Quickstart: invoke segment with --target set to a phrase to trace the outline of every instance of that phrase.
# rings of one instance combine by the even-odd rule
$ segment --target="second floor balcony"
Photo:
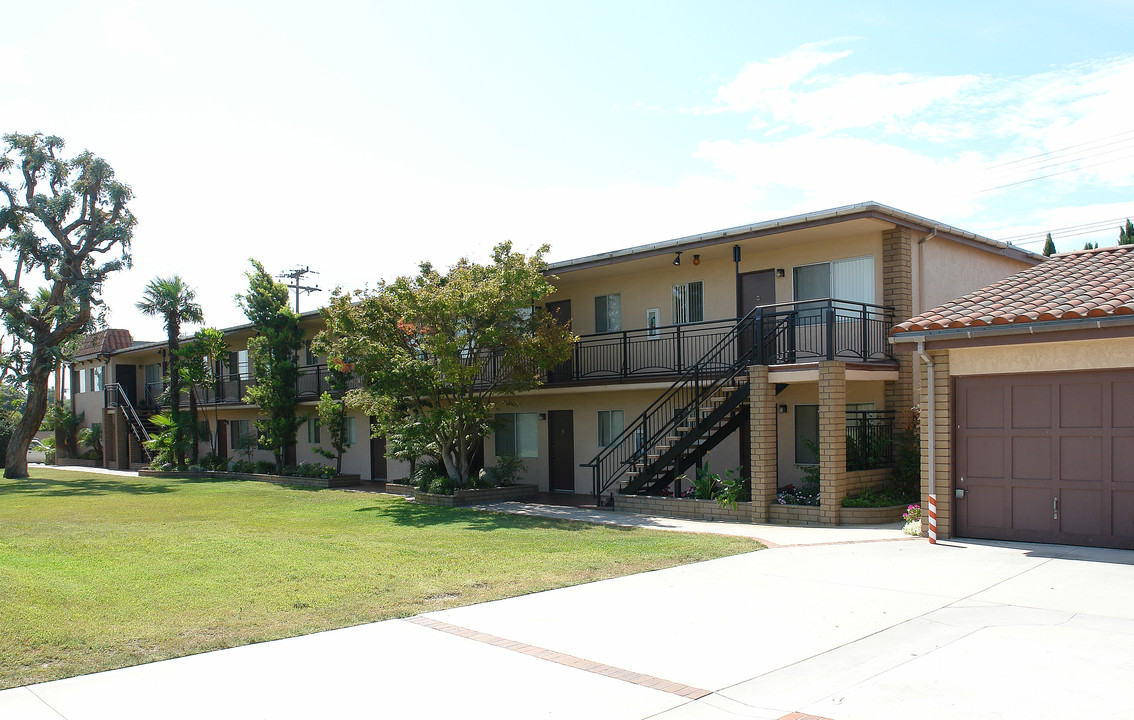
[[[244,399],[248,388],[257,384],[257,378],[250,372],[224,372],[220,380],[205,386],[198,386],[197,391],[197,402],[202,405],[224,404],[231,405],[247,404]],[[328,366],[324,364],[300,367],[296,383],[296,395],[300,402],[318,400],[323,392],[337,393],[330,387]],[[141,408],[152,411],[160,410],[165,404],[169,382],[162,380],[145,384],[144,393],[139,403]],[[359,387],[358,377],[350,376],[347,384],[348,390]],[[183,388],[181,395],[181,407],[188,406],[188,390]]]
[[[737,336],[732,354],[725,353],[719,358],[726,364],[743,352],[752,349],[755,364],[782,365],[829,360],[871,364],[895,362],[887,337],[894,322],[893,308],[833,299],[825,299],[767,306],[756,309],[757,321]],[[584,335],[574,342],[571,359],[548,373],[548,384],[622,382],[681,375],[732,332],[739,320],[730,319]]]

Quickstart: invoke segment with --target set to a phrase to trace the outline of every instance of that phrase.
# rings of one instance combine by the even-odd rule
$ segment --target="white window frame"
[[[498,413],[496,417],[498,429],[494,435],[494,452],[497,457],[512,456],[527,458],[535,458],[539,456],[538,447],[538,415],[534,412],[528,413]],[[512,447],[502,447],[502,440],[511,437]]]
[[[344,445],[353,445],[355,442],[355,417],[349,417],[344,418]]]
[[[616,332],[622,331],[621,296],[619,292],[595,296],[595,333]]]
[[[78,372],[79,384],[77,391],[79,393],[84,393],[88,392],[89,379],[87,369],[83,369]]]
[[[92,392],[98,392],[103,390],[105,377],[105,366],[100,366],[98,367],[92,367],[90,370],[91,375],[90,380],[90,388]]]
[[[793,267],[792,280],[793,301],[798,302],[812,300],[823,300],[828,298],[799,298],[797,290],[797,277],[799,270],[827,266],[828,272],[828,296],[833,299],[870,304],[876,304],[876,288],[874,255],[865,255],[797,266]],[[868,288],[859,287],[854,291],[838,287],[836,280],[840,267],[846,267],[854,263],[861,263],[863,267],[869,269]]]
[[[308,443],[315,445],[321,444],[321,424],[318,417],[312,416],[307,421],[308,439]]]
[[[616,410],[598,410],[597,412],[598,447],[608,447],[621,435],[624,430],[624,411],[620,409]]]
[[[673,324],[680,325],[700,322],[704,321],[704,282],[699,280],[682,283],[674,284],[672,288],[672,302]]]
[[[660,317],[659,308],[650,308],[646,310],[646,320],[647,336],[651,339],[659,339],[660,335],[658,328],[660,325]]]

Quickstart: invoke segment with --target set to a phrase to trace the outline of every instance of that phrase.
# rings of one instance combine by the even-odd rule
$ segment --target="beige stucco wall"
[[[819,404],[818,380],[791,384],[777,395],[775,401],[777,405],[787,405],[787,413],[777,413],[778,486],[800,483],[804,473],[795,462],[795,409],[796,405]],[[878,410],[885,409],[885,383],[881,381],[853,381],[847,383],[847,403],[873,402]]]
[[[915,238],[912,257],[913,265],[913,302],[915,315],[940,305],[997,281],[1035,264],[1012,257],[966,245],[936,236],[921,244]],[[899,323],[906,318],[898,318]]]
[[[1131,367],[1134,363],[1134,337],[1111,339],[1086,339],[1077,341],[1049,342],[1040,341],[1014,345],[966,348],[955,348],[950,351],[950,374],[955,376],[1104,369]]]
[[[646,309],[658,308],[660,325],[673,325],[672,287],[676,284],[703,280],[705,321],[736,317],[736,267],[733,263],[731,245],[701,250],[701,265],[693,265],[693,251],[683,252],[681,266],[672,265],[673,255],[669,254],[567,273],[554,282],[558,290],[544,301],[572,300],[573,330],[578,334],[595,333],[594,312],[594,297],[617,293],[621,295],[623,330],[646,328]],[[825,261],[874,255],[875,299],[879,303],[882,296],[882,244],[880,231],[841,238],[836,242],[828,240],[786,245],[764,238],[741,242],[742,258],[739,268],[740,273],[770,269],[784,269],[784,278],[776,278],[776,302],[786,303],[793,300],[792,280],[794,267]]]
[[[588,494],[593,491],[593,477],[591,469],[578,466],[589,461],[600,451],[598,443],[598,410],[622,410],[625,425],[629,426],[661,393],[664,388],[654,387],[648,389],[605,386],[601,392],[577,391],[551,394],[547,390],[518,397],[515,405],[499,406],[498,412],[525,412],[546,413],[553,410],[572,410],[574,426],[574,456],[575,476],[574,493]],[[538,422],[538,458],[524,458],[527,480],[537,484],[544,492],[549,488],[548,467],[548,424],[545,419]],[[724,441],[711,452],[709,459],[713,470],[720,473],[740,465],[739,432]],[[485,453],[486,467],[495,465],[495,435],[491,434],[486,438]]]

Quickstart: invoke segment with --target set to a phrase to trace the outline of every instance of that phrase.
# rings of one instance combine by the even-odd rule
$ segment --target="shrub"
[[[261,474],[277,474],[277,469],[275,463],[271,461],[261,460],[254,463],[254,472]]]
[[[689,498],[706,500],[713,499],[720,488],[720,475],[712,472],[709,464],[707,461],[704,467],[698,469],[690,489],[686,495]]]
[[[875,488],[863,490],[845,497],[841,501],[842,507],[866,508],[889,507],[909,503],[912,498],[906,495],[896,493],[892,490]]]
[[[429,476],[421,476],[414,484],[418,490],[424,493],[430,492],[430,488],[433,478]]]
[[[486,489],[494,487],[496,483],[494,481],[496,474],[488,471],[492,469],[482,469],[478,474],[470,475],[467,487],[471,489]]]
[[[749,502],[751,498],[751,488],[750,479],[741,475],[742,467],[726,470],[724,478],[721,482],[721,486],[715,498],[721,508],[735,508],[738,502]]]
[[[252,473],[256,472],[256,464],[250,460],[244,459],[240,459],[232,462],[232,471],[239,473]]]
[[[427,484],[435,478],[442,477],[447,477],[447,473],[444,468],[443,464],[439,459],[431,458],[426,458],[417,463],[413,473],[409,479],[411,483],[422,490],[422,482]]]
[[[507,455],[497,457],[497,464],[495,468],[495,472],[497,484],[501,486],[507,486],[516,485],[523,477],[526,472],[526,467],[522,459],[516,456]]]
[[[441,495],[453,495],[455,490],[455,485],[452,479],[446,475],[433,478],[429,485],[428,492]]]

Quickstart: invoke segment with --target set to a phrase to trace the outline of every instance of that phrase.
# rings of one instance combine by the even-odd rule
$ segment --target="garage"
[[[897,354],[910,353],[911,364],[917,365],[924,507],[935,497],[937,538],[958,537],[1134,549],[1134,244],[1062,254],[898,324],[890,333]]]
[[[1134,548],[1134,369],[1087,372],[1002,375],[955,378],[956,536],[1110,547]]]

